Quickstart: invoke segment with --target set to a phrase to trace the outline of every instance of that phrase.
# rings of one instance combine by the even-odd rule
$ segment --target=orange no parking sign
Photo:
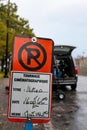
[[[32,123],[47,123],[51,118],[51,110],[52,90],[52,64],[53,46],[54,44],[52,40],[51,39],[39,38],[33,37],[35,38],[24,37],[20,37],[16,36],[14,39],[13,49],[12,64],[12,69],[10,77],[10,83],[8,107],[8,118],[10,121],[17,122],[27,122],[28,119],[30,119]]]
[[[52,63],[53,47],[53,41],[50,39],[41,38],[37,38],[21,37],[16,36],[14,39],[13,55],[13,59],[12,70],[21,71],[27,71],[42,72],[51,72],[52,68]]]

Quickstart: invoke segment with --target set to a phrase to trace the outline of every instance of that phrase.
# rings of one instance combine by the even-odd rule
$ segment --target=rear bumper
[[[56,79],[53,80],[53,85],[72,85],[77,83],[77,77],[73,78],[65,79],[62,78]]]

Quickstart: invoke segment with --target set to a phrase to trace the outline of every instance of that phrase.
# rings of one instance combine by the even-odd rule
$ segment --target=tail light
[[[78,74],[78,69],[75,65],[75,74]]]

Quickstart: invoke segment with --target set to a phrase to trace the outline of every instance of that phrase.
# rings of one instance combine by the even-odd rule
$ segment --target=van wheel
[[[71,85],[71,90],[76,90],[77,84],[73,84],[75,85]]]
[[[63,91],[59,91],[57,95],[57,98],[60,100],[64,100],[65,98],[65,93]]]

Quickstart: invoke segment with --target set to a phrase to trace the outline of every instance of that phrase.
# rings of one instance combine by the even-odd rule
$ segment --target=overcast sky
[[[68,45],[72,45],[77,47],[73,53],[73,55],[82,55],[87,56],[87,0],[11,0],[9,1],[14,2],[17,4],[18,8],[18,13],[19,15],[27,20],[29,20],[29,23],[30,27],[34,29],[34,34],[35,32],[36,36],[41,37],[51,38],[54,42],[56,45],[61,44]]]

